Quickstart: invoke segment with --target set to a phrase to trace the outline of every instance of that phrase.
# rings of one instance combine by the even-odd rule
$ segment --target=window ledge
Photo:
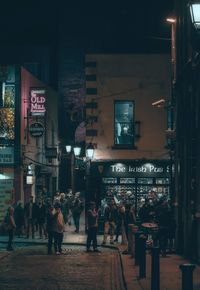
[[[139,148],[137,146],[133,145],[113,145],[112,148],[114,150],[136,150]]]

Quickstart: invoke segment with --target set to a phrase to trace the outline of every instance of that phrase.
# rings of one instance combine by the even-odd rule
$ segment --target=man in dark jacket
[[[114,236],[116,225],[118,213],[116,205],[114,200],[111,200],[110,204],[106,206],[104,214],[104,236],[102,244],[106,244],[108,236],[108,233],[110,233],[110,244],[114,244]]]
[[[96,203],[94,202],[90,202],[89,210],[87,212],[87,240],[86,247],[87,247],[86,251],[88,252],[92,251],[90,250],[91,242],[93,243],[93,251],[96,252],[100,252],[97,248],[97,237],[98,219],[98,212],[96,208]]]
[[[28,203],[26,203],[24,210],[25,218],[26,222],[26,226],[27,238],[29,238],[29,237],[30,229],[32,234],[32,238],[34,238],[35,230],[34,228],[35,224],[35,223],[37,212],[37,207],[35,203],[33,201],[33,196],[30,196],[30,199]]]

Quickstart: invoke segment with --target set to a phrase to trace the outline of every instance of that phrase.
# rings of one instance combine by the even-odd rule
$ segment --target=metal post
[[[143,234],[139,236],[139,278],[145,278],[146,276],[146,236]]]
[[[135,265],[139,265],[139,236],[144,233],[142,231],[138,231],[136,232],[135,233]]]
[[[160,256],[160,251],[159,247],[153,247],[151,250],[152,257],[151,270],[151,290],[160,290],[160,260],[159,262]]]
[[[193,272],[195,268],[195,265],[193,264],[181,264],[179,267],[182,272],[182,290],[193,290]]]
[[[71,184],[72,194],[74,194],[75,189],[75,185],[74,187],[75,184],[74,181],[74,175],[75,171],[74,173],[75,162],[75,158],[74,153],[71,153]]]

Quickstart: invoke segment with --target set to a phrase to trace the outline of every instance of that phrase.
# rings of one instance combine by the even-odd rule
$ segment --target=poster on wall
[[[13,202],[13,190],[14,192],[13,183],[13,179],[0,179],[0,221],[2,221],[6,213],[7,209]]]

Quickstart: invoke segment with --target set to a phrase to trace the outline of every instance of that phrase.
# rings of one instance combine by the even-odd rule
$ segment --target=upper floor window
[[[134,146],[134,101],[123,101],[119,100],[121,101],[115,101],[114,104],[114,144],[116,147],[123,148],[133,148]]]

